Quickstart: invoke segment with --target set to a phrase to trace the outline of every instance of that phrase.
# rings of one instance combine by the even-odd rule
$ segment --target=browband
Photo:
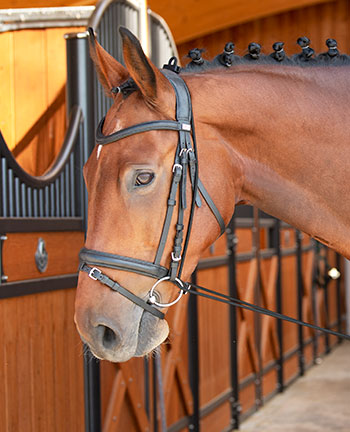
[[[162,120],[146,122],[137,124],[123,129],[109,135],[103,135],[102,129],[104,124],[105,116],[100,122],[97,128],[96,133],[96,143],[100,145],[108,144],[122,139],[132,135],[149,131],[156,130],[165,130],[184,131],[191,132],[191,127],[190,123],[186,122],[177,121],[171,120]]]

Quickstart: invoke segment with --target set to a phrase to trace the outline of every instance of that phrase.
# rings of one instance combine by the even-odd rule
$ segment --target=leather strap
[[[168,274],[168,269],[162,266],[154,264],[153,263],[137,259],[93,250],[85,248],[82,248],[79,254],[80,261],[94,266],[98,266],[116,269],[126,271],[130,271],[134,272],[157,279],[160,279],[164,277]]]
[[[156,130],[173,130],[179,132],[185,130],[189,132],[191,128],[190,123],[183,122],[170,120],[163,120],[140,123],[127,128],[121,130],[107,136],[102,133],[102,130],[105,119],[105,116],[100,122],[97,128],[96,133],[96,143],[100,145],[105,145],[122,139],[132,135],[149,131]]]
[[[221,230],[221,235],[224,233],[226,228],[225,223],[220,213],[215,204],[208,193],[200,179],[198,179],[198,188],[201,194],[215,217],[216,218]]]
[[[115,281],[110,278],[100,270],[98,268],[89,266],[85,263],[81,263],[79,270],[88,273],[91,278],[98,281],[102,284],[107,286],[111,289],[119,293],[130,300],[137,305],[144,309],[158,318],[163,319],[165,315],[160,311],[153,306],[149,304],[139,297],[134,294],[130,291],[123,287]]]

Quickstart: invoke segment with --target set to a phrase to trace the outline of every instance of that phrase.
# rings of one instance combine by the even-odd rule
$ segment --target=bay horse
[[[82,340],[87,343],[96,357],[116,362],[126,361],[135,356],[144,356],[164,341],[169,331],[167,321],[152,311],[161,309],[154,305],[171,303],[178,290],[179,283],[169,276],[153,291],[153,305],[144,306],[155,284],[149,274],[171,267],[174,242],[180,224],[177,218],[182,192],[176,192],[176,200],[168,198],[175,176],[174,156],[180,142],[178,127],[186,133],[195,126],[200,180],[214,204],[202,199],[201,205],[187,206],[182,213],[184,227],[193,226],[180,279],[186,281],[194,270],[203,251],[216,240],[222,230],[214,213],[216,208],[224,225],[230,221],[236,205],[249,203],[303,231],[350,259],[350,201],[348,195],[350,164],[350,67],[323,63],[308,67],[298,64],[244,62],[229,68],[218,67],[181,72],[178,78],[170,79],[147,58],[135,36],[124,28],[120,28],[126,68],[107,53],[90,33],[91,54],[101,85],[114,102],[98,130],[98,144],[84,167],[84,176],[88,192],[88,227],[76,297],[75,321]],[[179,122],[177,93],[188,87],[193,110],[192,124]],[[164,229],[170,200],[176,208],[170,218],[164,250],[157,265],[152,264]],[[199,183],[197,174],[197,183],[188,181],[184,187],[185,195],[195,197]],[[91,267],[100,256],[120,264],[113,267],[100,261],[101,266]],[[141,126],[141,132],[134,131],[144,123],[170,126],[166,129]],[[176,89],[176,79],[181,80],[181,89]],[[134,266],[144,267],[144,271],[135,271]],[[127,293],[126,297],[117,292],[120,288]],[[133,302],[135,298],[140,299],[141,307]],[[191,156],[192,149],[187,148],[186,154]]]

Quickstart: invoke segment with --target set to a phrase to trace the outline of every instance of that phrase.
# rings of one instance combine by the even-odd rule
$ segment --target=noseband
[[[172,171],[172,180],[167,205],[167,209],[158,249],[153,263],[129,257],[83,248],[80,252],[80,265],[79,270],[88,273],[90,278],[103,284],[124,296],[158,318],[164,319],[164,315],[157,307],[161,308],[168,307],[176,303],[190,288],[189,284],[181,280],[181,273],[183,268],[192,225],[195,206],[201,207],[200,193],[216,218],[221,230],[221,235],[225,230],[225,224],[221,215],[198,176],[197,151],[191,100],[190,94],[186,84],[178,74],[177,60],[173,57],[162,72],[172,85],[175,91],[176,99],[176,120],[161,120],[142,123],[123,129],[107,136],[102,133],[104,118],[99,123],[96,133],[96,144],[105,145],[133,135],[153,130],[170,130],[177,131],[179,136]],[[113,280],[101,271],[99,267],[110,268],[132,272],[157,279],[148,294],[146,299],[142,299]],[[169,269],[160,265],[169,232],[177,196],[179,201],[176,231]],[[164,281],[170,281],[179,287],[179,295],[175,300],[169,303],[160,303],[157,299],[156,287]],[[184,223],[184,212],[187,207],[186,191],[187,177],[190,179],[192,192],[192,202],[184,245],[183,247]]]

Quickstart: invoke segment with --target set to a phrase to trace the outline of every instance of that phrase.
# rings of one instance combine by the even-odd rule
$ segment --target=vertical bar
[[[64,172],[65,200],[65,216],[70,217],[71,215],[71,206],[70,187],[70,176],[69,165],[69,161],[68,161],[65,166]]]
[[[328,248],[324,246],[322,246],[323,254],[324,252],[323,261],[324,264],[322,281],[323,283],[323,290],[325,309],[325,327],[329,329],[329,300],[328,285],[330,281],[329,278],[328,274],[329,266],[327,256],[328,252]],[[325,353],[328,354],[330,353],[330,341],[329,334],[325,333],[324,332],[325,342]]]
[[[56,197],[55,206],[55,216],[57,217],[61,217],[60,198],[60,180],[58,177],[55,181],[55,193]]]
[[[231,409],[231,427],[235,430],[239,428],[240,422],[240,415],[241,409],[239,397],[239,385],[238,362],[238,344],[237,337],[238,333],[237,324],[237,310],[235,306],[229,306],[229,320],[230,330],[229,334],[230,340],[230,375],[232,394],[230,399]],[[228,261],[229,295],[234,298],[238,298],[238,294],[236,276],[236,254],[237,238],[235,232],[235,219],[232,218],[226,230]]]
[[[44,217],[44,189],[42,188],[40,189],[39,190],[39,213],[40,217]],[[46,206],[46,203],[45,204]]]
[[[276,309],[278,313],[282,313],[282,287],[281,283],[282,265],[281,244],[280,233],[280,220],[276,219],[273,230],[273,237],[272,241],[278,261],[278,266],[275,292],[276,298]],[[279,392],[284,392],[284,367],[283,344],[283,321],[280,319],[276,319],[276,324],[278,343],[279,351],[277,361],[277,388]]]
[[[65,211],[65,191],[64,176],[64,172],[63,170],[60,176],[59,175],[60,193],[60,215],[61,217],[65,217],[66,216]]]
[[[198,301],[196,295],[190,296],[188,303],[188,335],[189,375],[189,379],[193,400],[193,413],[190,420],[189,430],[199,432],[200,430],[200,412],[199,389],[199,381],[200,377],[199,366],[199,346],[198,323]],[[197,282],[197,271],[195,270],[191,277],[191,282],[196,285]],[[192,286],[191,290],[196,290]]]
[[[144,357],[144,400],[145,410],[148,418],[150,421],[150,374],[149,361],[148,357]]]
[[[296,229],[295,235],[296,234],[297,253],[296,257],[297,261],[297,310],[298,320],[303,320],[303,297],[304,291],[302,271],[302,233]],[[303,376],[305,371],[304,350],[303,327],[304,326],[298,325],[297,329],[298,333],[298,352],[299,376]]]
[[[101,432],[101,422],[100,391],[99,381],[100,367],[99,360],[94,357],[86,344],[84,347],[84,384],[86,391],[84,392],[85,406],[85,432]]]
[[[157,398],[157,388],[156,369],[156,362],[154,356],[153,359],[153,370],[152,379],[153,399],[153,422],[154,432],[158,432],[158,417],[157,413],[158,409]]]
[[[346,323],[346,330],[347,334],[350,334],[350,260],[344,258],[345,276],[344,286],[345,290],[345,303]]]
[[[27,215],[30,217],[34,216],[33,215],[32,197],[32,189],[29,185],[27,188],[27,207],[28,211]]]
[[[18,177],[15,177],[15,211],[16,217],[20,217],[21,215],[21,211],[20,192],[20,181]]]
[[[36,188],[34,189],[33,190],[33,205],[34,211],[33,213],[35,218],[37,218],[39,213],[38,198],[38,189]]]
[[[55,216],[55,187],[54,183],[51,183],[50,186],[50,195],[49,193],[50,199],[50,216],[53,217]]]
[[[70,159],[69,165],[70,175],[70,198],[71,212],[71,216],[77,216],[77,213],[75,207],[75,189],[74,162],[74,152],[72,152]]]
[[[8,170],[8,191],[9,197],[8,195],[9,200],[8,201],[9,207],[8,212],[9,210],[9,215],[10,217],[14,217],[14,210],[15,206],[14,203],[14,174],[12,169],[10,167]]]
[[[72,158],[71,167],[72,173],[79,172],[79,176],[72,176],[74,183],[73,188],[76,187],[76,193],[71,194],[72,199],[84,220],[85,230],[87,226],[87,205],[86,192],[83,185],[83,180],[81,175],[83,166],[94,146],[95,141],[94,90],[95,86],[93,76],[93,68],[89,53],[88,37],[86,32],[66,35],[67,71],[67,115],[74,105],[79,105],[82,109],[84,121],[81,125],[79,134],[80,146],[76,146],[76,159]],[[99,363],[95,361],[89,361],[88,357],[84,356],[85,383],[84,387],[85,401],[85,427],[87,432],[101,431],[100,383],[100,372]],[[76,210],[72,213],[76,216]],[[77,165],[74,167],[74,160]]]
[[[24,183],[22,183],[21,186],[21,199],[22,213],[22,217],[26,217],[28,216],[27,211],[26,187]]]
[[[341,296],[341,282],[343,278],[343,275],[336,280],[336,299],[337,319],[337,331],[342,334],[342,322],[341,303],[342,305]],[[341,270],[341,256],[337,252],[336,257],[336,266],[339,271]],[[342,343],[343,339],[340,337],[338,337],[338,344]]]
[[[258,369],[255,376],[255,388],[256,398],[255,403],[257,409],[261,407],[263,403],[262,372],[261,342],[261,318],[260,314],[254,313],[254,326],[255,342],[258,360]],[[253,253],[257,262],[257,275],[254,292],[254,303],[259,306],[261,305],[261,282],[260,259],[260,238],[259,215],[259,208],[253,207],[254,220],[253,235]]]
[[[320,245],[316,240],[315,245],[315,254],[314,271],[312,289],[312,310],[314,318],[314,322],[317,326],[319,323],[318,317],[317,302],[317,285],[319,278],[319,264],[320,258],[319,253]],[[313,363],[318,365],[319,360],[318,347],[318,343],[319,333],[315,329],[313,340]]]
[[[5,158],[1,158],[2,184],[2,217],[8,217],[8,199],[7,195],[8,191],[7,182],[8,182],[7,177],[7,162]]]
[[[51,184],[49,188],[49,186],[45,186],[44,194],[45,196],[45,201],[44,199],[45,205],[45,217],[49,217],[50,215],[50,190]]]

